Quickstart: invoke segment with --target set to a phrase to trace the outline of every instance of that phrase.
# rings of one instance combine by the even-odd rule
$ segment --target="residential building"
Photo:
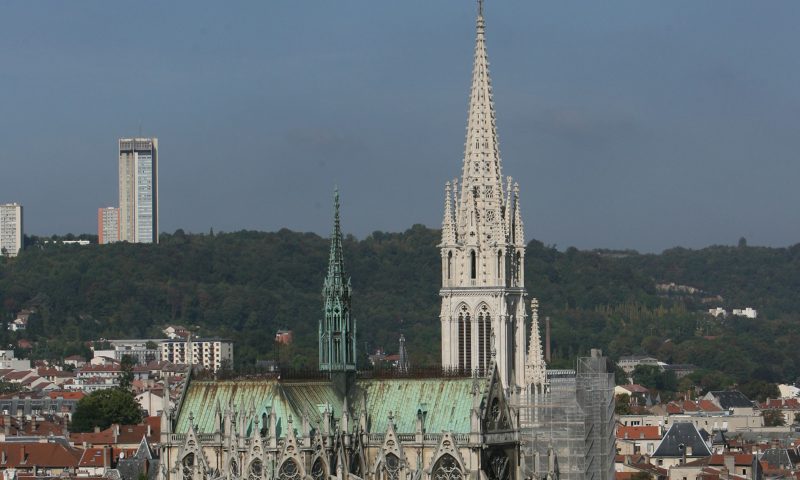
[[[681,465],[693,460],[701,458],[710,457],[712,453],[708,444],[694,424],[680,422],[672,425],[662,439],[652,456],[657,466],[667,468],[677,465]]]
[[[0,254],[12,257],[17,256],[19,252],[23,247],[23,207],[17,203],[9,203],[7,204],[0,204]]]
[[[748,318],[753,319],[757,318],[757,310],[750,307],[747,307],[743,309],[733,309],[731,315],[744,317]]]
[[[619,425],[616,430],[616,434],[617,454],[622,455],[652,455],[663,437],[660,426],[638,426],[634,427]]]
[[[290,330],[277,330],[275,337],[275,342],[280,344],[287,345],[291,344],[293,340],[293,332]]]
[[[108,244],[120,241],[120,209],[115,207],[98,208],[98,244]]]
[[[226,363],[229,367],[233,365],[233,345],[231,341],[218,338],[191,338],[187,340],[162,340],[160,345],[161,351],[161,359],[176,364],[185,364],[200,365],[209,370],[216,372]]]
[[[119,138],[119,240],[134,243],[158,243],[159,224],[158,183],[158,138]]]
[[[633,372],[636,366],[643,365],[660,367],[660,362],[654,357],[643,355],[633,355],[629,356],[621,356],[617,364],[629,377]]]

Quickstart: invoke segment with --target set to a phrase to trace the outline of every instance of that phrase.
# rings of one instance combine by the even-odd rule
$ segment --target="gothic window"
[[[325,468],[321,458],[318,457],[314,462],[311,471],[311,477],[315,480],[325,480],[326,476]]]
[[[262,479],[263,475],[263,462],[259,459],[254,459],[250,464],[249,470],[248,474],[249,480],[258,480]]]
[[[383,468],[382,480],[399,480],[400,476],[400,459],[395,455],[389,452],[386,456]]]
[[[360,457],[357,452],[351,457],[350,468],[350,474],[360,477],[362,476],[361,470],[361,466]]]
[[[195,465],[195,453],[189,453],[183,458],[182,465],[182,472],[183,480],[193,480],[193,472]]]
[[[495,217],[495,212],[492,210],[490,210],[486,212],[486,216],[487,222],[493,222]]]
[[[477,261],[476,254],[474,250],[472,250],[470,254],[471,274],[471,279],[476,279],[477,273]]]
[[[432,470],[432,480],[463,480],[464,476],[456,459],[447,453],[438,459]]]
[[[478,359],[478,367],[485,373],[488,369],[491,346],[491,318],[486,305],[483,305],[480,310],[478,316],[478,340],[479,344]]]
[[[278,475],[279,480],[296,480],[301,478],[299,467],[297,463],[292,459],[287,459],[281,466]]]
[[[447,279],[450,280],[452,275],[452,260],[453,256],[452,251],[448,251],[447,266]]]
[[[508,480],[510,476],[509,467],[509,462],[508,458],[503,451],[497,450],[492,453],[488,463],[488,470],[487,475],[490,480]]]
[[[489,199],[493,198],[493,190],[491,185],[486,185],[484,188],[484,198]],[[487,163],[487,168],[488,166],[488,161]]]
[[[471,318],[466,306],[464,305],[458,315],[458,342],[459,364],[459,369],[467,371],[472,371],[471,346]]]
[[[230,461],[229,468],[230,476],[233,478],[237,478],[239,475],[239,467],[237,462],[234,458]]]
[[[502,269],[502,251],[498,249],[497,255],[496,274],[498,279],[502,278],[501,277]]]
[[[516,252],[516,274],[517,284],[520,285],[522,281],[522,271],[523,267],[521,263],[521,256],[520,252]]]

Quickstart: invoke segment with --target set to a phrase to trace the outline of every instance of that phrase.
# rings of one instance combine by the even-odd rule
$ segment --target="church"
[[[533,450],[538,414],[521,416],[518,405],[531,395],[540,398],[548,392],[548,376],[542,355],[535,309],[528,343],[524,265],[525,245],[518,185],[509,177],[503,177],[486,48],[482,5],[479,1],[465,149],[461,177],[446,184],[441,245],[441,369],[435,374],[419,375],[402,367],[391,375],[356,370],[356,320],[351,308],[351,286],[343,255],[338,191],[334,198],[334,218],[327,275],[323,285],[322,319],[319,323],[319,374],[294,379],[291,375],[227,380],[188,379],[175,411],[161,414],[161,480],[287,480],[316,479],[435,480],[559,478],[554,448]]]

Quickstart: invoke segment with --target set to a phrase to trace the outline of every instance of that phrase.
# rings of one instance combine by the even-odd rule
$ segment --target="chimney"
[[[723,462],[724,460],[724,465],[730,473],[735,473],[735,456],[733,455],[724,455]]]
[[[100,428],[97,424],[94,428],[94,433],[100,433]]]
[[[3,415],[4,428],[4,432],[6,436],[10,435],[11,419],[11,415],[7,413]]]
[[[109,470],[110,466],[110,457],[111,453],[108,448],[107,446],[103,446],[103,460],[104,474]]]
[[[148,438],[152,436],[152,431],[151,426],[148,422],[147,424],[147,428],[146,435]]]
[[[548,315],[545,319],[545,361],[549,363],[551,359],[551,331],[550,318]]]

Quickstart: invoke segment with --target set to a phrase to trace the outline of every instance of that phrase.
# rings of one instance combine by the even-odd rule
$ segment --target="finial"
[[[483,15],[483,0],[478,0],[478,15],[482,17]]]

